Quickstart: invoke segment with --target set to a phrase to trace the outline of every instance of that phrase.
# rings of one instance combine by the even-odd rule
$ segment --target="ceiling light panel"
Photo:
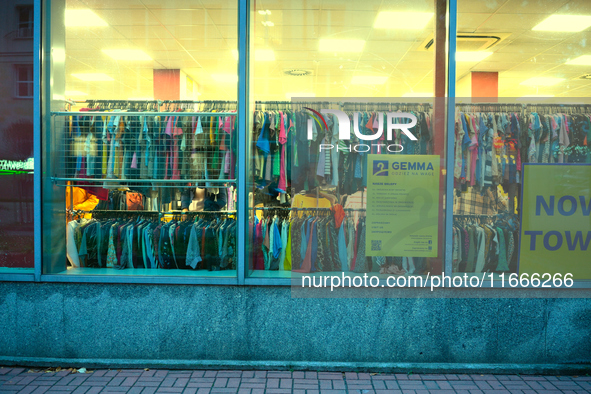
[[[82,27],[105,26],[109,26],[106,22],[89,9],[71,9],[65,11],[65,27]]]
[[[565,64],[570,65],[581,65],[590,66],[591,64],[591,55],[583,55],[576,58],[566,62]]]
[[[491,53],[493,52],[479,51],[458,51],[460,52],[456,52],[456,61],[459,62],[479,62],[493,54]]]
[[[591,26],[591,16],[583,15],[551,15],[533,28],[532,30],[537,31],[573,32],[579,32],[584,30]]]
[[[409,30],[423,30],[431,20],[433,16],[433,13],[425,12],[408,12],[386,11],[382,11],[378,15],[374,23],[374,28]]]

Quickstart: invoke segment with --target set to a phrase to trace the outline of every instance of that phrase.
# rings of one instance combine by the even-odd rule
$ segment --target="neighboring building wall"
[[[49,364],[43,358],[68,359],[77,366],[108,365],[190,367],[197,363],[251,365],[269,369],[276,360],[281,365],[308,365],[312,369],[326,368],[316,362],[338,365],[349,361],[362,368],[372,362],[376,370],[398,365],[398,369],[421,370],[451,369],[450,363],[479,364],[503,364],[506,369],[519,372],[528,364],[559,365],[558,370],[574,367],[583,368],[591,363],[591,299],[498,299],[493,298],[471,299],[444,298],[302,299],[292,298],[290,287],[192,286],[0,283],[0,363]],[[492,290],[490,296],[498,296],[509,290]],[[54,360],[53,364],[65,366],[69,361]],[[474,366],[478,370],[489,370],[482,366]]]

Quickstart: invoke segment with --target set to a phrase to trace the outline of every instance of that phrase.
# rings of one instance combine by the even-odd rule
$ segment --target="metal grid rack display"
[[[52,112],[54,130],[52,137],[59,150],[56,154],[60,158],[52,172],[54,182],[64,185],[68,182],[72,185],[94,184],[108,182],[114,184],[135,185],[148,182],[165,187],[191,183],[206,185],[234,182],[235,153],[237,149],[235,127],[237,113],[231,108],[236,106],[229,102],[211,102],[210,108],[204,107],[204,103],[191,104],[187,102],[148,102],[134,103],[118,101],[88,101],[88,111],[72,112]],[[148,110],[163,108],[166,112]],[[202,112],[195,109],[207,109]]]

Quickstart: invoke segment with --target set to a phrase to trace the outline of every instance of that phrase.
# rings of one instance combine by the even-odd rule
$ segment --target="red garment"
[[[107,201],[108,199],[109,190],[104,188],[93,186],[84,186],[86,185],[90,185],[90,182],[78,181],[77,180],[76,185],[91,194],[96,196],[100,200]],[[85,161],[86,157],[82,157],[81,165],[81,169],[78,175],[81,178],[85,178],[87,177]]]
[[[342,224],[345,217],[345,213],[343,207],[339,204],[335,204],[331,209],[334,215],[335,221],[335,226],[337,229],[340,228],[341,224]]]

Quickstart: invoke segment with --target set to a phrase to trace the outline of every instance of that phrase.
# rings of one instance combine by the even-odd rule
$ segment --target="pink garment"
[[[471,144],[469,148],[471,155],[470,179],[470,185],[473,186],[475,185],[475,177],[476,163],[478,155],[478,132],[475,126],[474,129],[475,133],[471,139]],[[474,118],[472,120],[474,123]]]
[[[284,121],[284,115],[280,110],[280,125],[279,142],[281,146],[280,169],[280,175],[278,185],[278,189],[282,191],[286,191],[287,186],[286,181],[285,155],[285,146],[287,139]]]
[[[179,127],[177,127],[178,121],[178,117],[174,117],[173,121],[172,134],[174,136],[182,135],[183,133],[182,129]]]
[[[173,126],[173,119],[174,117],[170,116],[172,117],[168,117],[167,124],[165,129],[165,133],[171,136],[173,135],[173,130],[172,132]]]
[[[131,168],[137,169],[137,157],[135,152],[134,152],[131,164]]]
[[[229,116],[225,118],[224,126],[224,130],[226,133],[230,133],[231,131],[231,116],[230,118]]]
[[[231,153],[228,149],[225,154],[224,163],[224,174],[228,174],[230,173],[231,165]]]
[[[279,143],[282,145],[286,143],[287,141],[286,132],[284,122],[284,116],[282,112],[281,111],[279,112],[280,116],[280,124]]]

